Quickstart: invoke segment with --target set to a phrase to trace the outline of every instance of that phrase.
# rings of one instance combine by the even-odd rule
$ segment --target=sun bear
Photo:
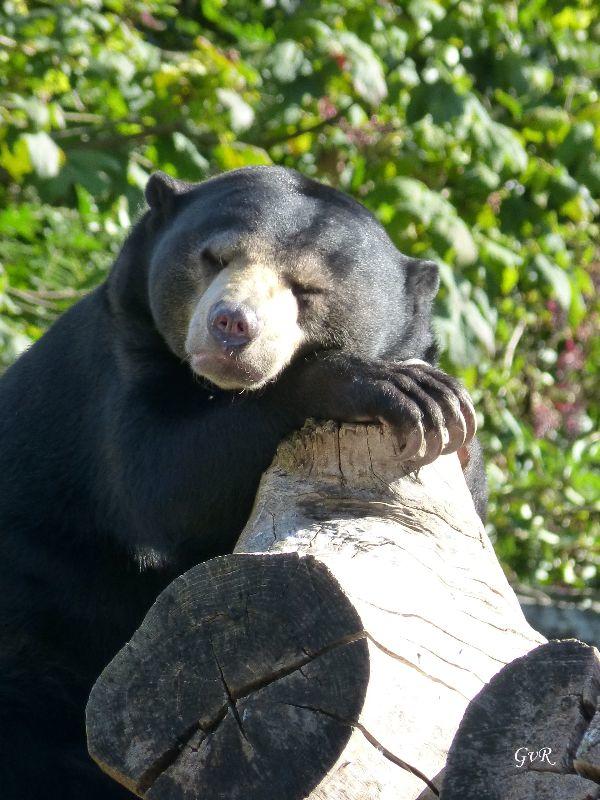
[[[439,285],[436,265],[402,255],[370,212],[345,194],[282,167],[251,167],[230,172],[196,185],[156,173],[145,190],[148,208],[130,234],[104,283],[72,307],[0,379],[0,783],[2,800],[117,800],[131,795],[102,774],[87,755],[84,722],[85,702],[96,676],[133,633],[159,592],[176,576],[202,560],[231,551],[248,516],[259,481],[281,439],[310,418],[344,421],[378,420],[391,426],[403,447],[400,459],[414,469],[443,453],[460,450],[477,510],[484,514],[485,487],[471,401],[459,384],[435,366],[436,348],[431,326],[432,304]]]

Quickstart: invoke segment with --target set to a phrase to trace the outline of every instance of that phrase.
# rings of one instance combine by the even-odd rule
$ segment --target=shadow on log
[[[422,800],[436,796],[449,748],[468,703],[502,667],[544,641],[526,622],[476,514],[456,456],[443,456],[414,476],[402,475],[394,438],[378,425],[311,426],[283,443],[261,483],[253,511],[234,554],[206,562],[180,577],[163,592],[130,642],[105,669],[91,692],[87,713],[89,751],[102,768],[135,793],[150,800],[189,800],[206,797],[227,800]]]

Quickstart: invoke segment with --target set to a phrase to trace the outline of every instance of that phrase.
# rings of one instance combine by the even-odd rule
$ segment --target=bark
[[[330,425],[307,428],[283,444],[261,483],[253,511],[234,554],[205,562],[179,578],[163,592],[132,639],[103,672],[91,693],[87,714],[89,749],[102,768],[137,794],[152,800],[223,798],[229,800],[391,800],[435,797],[448,751],[468,703],[501,668],[545,640],[527,625],[473,506],[456,455],[441,457],[415,475],[403,475],[395,440],[386,429],[371,425]]]

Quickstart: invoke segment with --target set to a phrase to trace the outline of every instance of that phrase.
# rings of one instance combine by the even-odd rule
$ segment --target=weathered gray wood
[[[593,717],[586,730],[577,749],[573,763],[575,770],[580,774],[600,784],[600,711],[596,710]]]
[[[598,776],[598,728],[589,727],[600,696],[600,661],[596,649],[572,640],[546,643],[503,668],[470,703],[449,752],[440,800],[543,800],[589,800],[600,797],[600,786],[583,776]]]
[[[88,733],[93,756],[107,771],[136,793],[159,799],[184,796],[174,783],[193,789],[190,796],[243,798],[252,786],[258,797],[285,797],[303,782],[303,755],[319,761],[319,769],[326,771],[348,739],[351,729],[337,720],[354,719],[362,704],[369,674],[368,656],[360,619],[321,563],[292,554],[279,557],[237,555],[208,562],[177,579],[160,597],[132,641],[119,653],[91,694],[88,715]],[[287,767],[258,755],[263,746],[270,753],[268,738],[283,725],[289,736],[272,744]],[[317,729],[322,731],[319,752],[313,753],[311,743]],[[322,706],[325,712],[317,721],[305,706]]]
[[[415,476],[403,476],[394,438],[378,426],[331,424],[310,429],[282,444],[272,467],[263,478],[252,515],[239,541],[236,554],[202,564],[174,582],[159,599],[132,640],[103,672],[88,703],[88,739],[91,754],[108,773],[148,800],[211,798],[255,800],[391,800],[434,797],[449,746],[469,701],[500,668],[544,640],[527,625],[477,517],[456,456],[442,457]]]

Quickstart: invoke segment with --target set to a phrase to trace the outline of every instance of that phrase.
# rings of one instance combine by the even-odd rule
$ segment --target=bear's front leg
[[[415,469],[431,462],[440,455],[457,451],[471,441],[476,431],[476,415],[469,395],[459,382],[436,367],[416,359],[402,362],[363,359],[339,352],[330,352],[299,361],[290,367],[280,379],[276,391],[280,392],[284,402],[299,418],[333,419],[340,422],[379,421],[393,428],[401,447],[399,458]]]

